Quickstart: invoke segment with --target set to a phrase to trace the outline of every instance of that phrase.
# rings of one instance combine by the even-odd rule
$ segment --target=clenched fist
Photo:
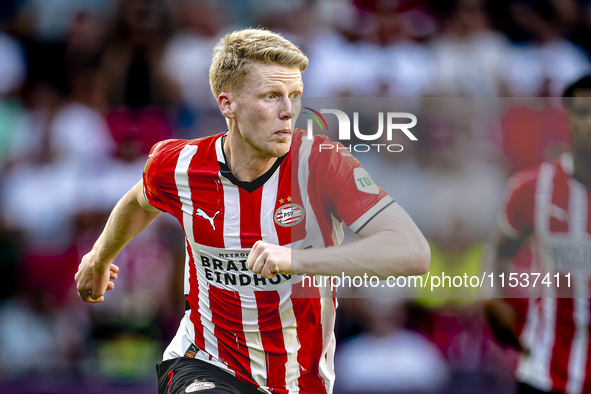
[[[113,264],[101,264],[97,262],[92,251],[83,257],[75,277],[78,293],[83,301],[91,303],[98,303],[104,301],[104,293],[108,290],[114,289],[114,283],[109,280],[116,280],[120,268]]]
[[[261,241],[257,241],[254,245],[247,260],[247,266],[255,273],[260,274],[264,277],[270,279],[274,278],[278,274],[291,274],[292,269],[291,260],[292,249]]]

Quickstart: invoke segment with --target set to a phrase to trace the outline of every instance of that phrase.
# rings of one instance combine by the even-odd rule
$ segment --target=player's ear
[[[233,96],[231,92],[223,91],[218,97],[218,106],[221,112],[226,118],[233,119],[235,116],[235,104]]]

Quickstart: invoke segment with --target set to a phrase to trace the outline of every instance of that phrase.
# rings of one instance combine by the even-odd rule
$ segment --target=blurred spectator
[[[437,392],[442,390],[448,378],[448,369],[445,361],[438,348],[422,335],[404,328],[407,316],[404,299],[392,298],[363,298],[355,300],[361,303],[360,312],[365,323],[367,331],[341,344],[336,356],[335,365],[337,376],[337,391],[360,393],[366,392],[375,393],[381,392],[392,393]]]
[[[0,189],[3,194],[2,217],[10,227],[25,230],[27,241],[36,244],[54,245],[59,249],[66,247],[71,233],[64,228],[75,201],[74,179],[70,175],[77,170],[70,166],[57,152],[53,141],[51,123],[60,107],[61,97],[57,90],[46,84],[40,83],[31,89],[28,109],[21,118],[18,125],[13,130],[21,142],[19,150],[12,152],[16,157],[14,166],[6,176]]]
[[[362,61],[376,55],[376,51],[373,46],[363,41],[354,33],[347,31],[320,30],[314,39],[308,46],[307,56],[313,60],[303,74],[306,96],[311,97],[351,96],[355,97],[370,96],[376,83],[376,77],[374,73],[374,63]]]
[[[494,219],[494,213],[501,199],[501,193],[498,186],[504,181],[504,173],[496,167],[481,162],[463,163],[457,166],[443,167],[441,161],[448,152],[439,152],[440,156],[436,158],[432,167],[424,168],[422,175],[428,199],[423,206],[425,215],[429,221],[424,230],[429,235],[440,237],[450,233],[457,223],[462,223],[456,230],[461,230],[466,234],[470,234],[471,240],[476,241],[484,241],[488,237],[490,224]],[[445,211],[439,208],[445,206]]]
[[[328,97],[337,95],[358,97],[363,96],[373,96],[377,97],[394,96],[421,97],[430,87],[432,76],[432,60],[427,50],[409,37],[403,26],[399,7],[389,5],[378,9],[370,8],[351,9],[350,24],[341,23],[336,31],[320,29],[312,41],[307,47],[309,57],[314,60],[304,74],[306,84],[306,93],[314,97]]]
[[[107,125],[103,117],[93,106],[93,94],[96,90],[96,83],[88,83],[93,77],[93,69],[86,66],[71,69],[75,77],[67,80],[66,71],[71,64],[67,60],[66,52],[72,53],[72,40],[67,45],[32,47],[31,54],[32,58],[49,56],[52,66],[32,74],[29,80],[26,97],[27,108],[12,129],[15,142],[12,148],[12,167],[3,182],[4,199],[1,211],[8,224],[14,228],[24,229],[29,246],[41,246],[56,252],[66,250],[72,241],[73,231],[71,219],[80,207],[80,196],[79,181],[100,170],[108,160],[113,150],[113,145]]]
[[[509,8],[510,15],[524,32],[526,38],[525,42],[512,48],[506,61],[508,66],[506,74],[510,88],[510,94],[514,96],[532,97],[541,96],[560,96],[566,85],[589,71],[591,66],[588,55],[572,43],[564,38],[564,31],[561,27],[561,16],[559,2],[546,0],[536,1],[519,0],[512,3]],[[563,3],[572,3],[568,0]]]
[[[165,54],[165,68],[168,77],[176,82],[180,88],[183,106],[179,120],[177,124],[187,133],[186,138],[196,138],[224,130],[225,122],[219,112],[217,102],[212,95],[209,83],[209,68],[214,47],[228,29],[225,23],[223,10],[219,4],[205,0],[184,0],[178,4],[177,14],[180,19],[180,28],[168,42]]]
[[[591,2],[585,0],[560,2],[556,0],[553,3],[557,5],[563,3],[569,5],[573,12],[573,17],[565,24],[570,33],[568,37],[571,41],[583,49],[584,49],[587,55],[591,54],[591,43],[589,39],[591,35]]]
[[[0,367],[0,376],[7,380],[19,378],[33,379],[41,377],[64,376],[68,367],[75,371],[80,367],[79,360],[84,353],[85,347],[90,331],[90,321],[82,306],[56,308],[55,300],[50,294],[39,288],[29,288],[26,293],[5,303],[0,305]]]
[[[65,40],[65,59],[69,86],[76,99],[96,109],[103,110],[101,99],[104,87],[100,86],[99,74],[100,60],[105,43],[106,30],[105,25],[106,20],[99,15],[87,12],[79,12],[72,19]]]
[[[356,3],[360,12],[365,16],[365,22],[368,26],[366,31],[361,33],[367,40],[375,45],[375,53],[372,58],[373,68],[372,73],[375,79],[373,95],[379,97],[421,97],[430,90],[433,82],[433,58],[424,45],[416,43],[414,35],[424,39],[433,27],[434,21],[430,13],[421,8],[411,8],[413,1],[389,2],[358,0]],[[427,31],[422,31],[412,24],[412,16],[418,13],[422,16],[421,23],[426,25]]]
[[[58,345],[54,340],[53,316],[43,313],[47,306],[43,304],[48,300],[42,295],[32,296],[34,302],[28,302],[24,300],[14,300],[0,307],[0,344],[2,348],[0,370],[5,378],[14,378],[28,374],[51,373],[59,362],[59,350]]]
[[[48,42],[61,40],[69,27],[68,25],[75,15],[81,12],[86,12],[103,14],[107,14],[110,12],[117,0],[54,0],[50,1],[40,0],[22,0],[23,10],[30,15],[35,21],[34,36],[42,41]]]
[[[167,40],[171,33],[170,15],[163,0],[122,0],[119,4],[113,27],[102,61],[103,73],[107,102],[111,109],[107,119],[114,139],[119,146],[118,150],[120,155],[121,144],[131,141],[137,142],[141,154],[147,154],[152,145],[161,140],[171,138],[172,132],[166,110],[178,101],[178,89],[175,83],[166,75],[164,67],[164,53]]]
[[[26,67],[22,49],[18,41],[17,41],[9,35],[0,31],[0,58],[3,60],[0,63],[0,98],[17,90],[22,84],[26,75]]]
[[[17,40],[4,32],[0,31],[0,66],[0,175],[4,168],[4,166],[13,154],[13,150],[17,148],[14,136],[14,129],[19,118],[22,110],[20,103],[11,96],[17,93],[23,85],[27,72],[23,48]]]
[[[456,228],[469,236],[472,242],[486,240],[490,230],[489,226],[494,219],[496,210],[501,198],[500,188],[506,176],[499,168],[496,159],[500,151],[494,144],[494,125],[498,120],[496,99],[484,98],[477,100],[462,98],[451,98],[441,99],[429,98],[424,101],[421,115],[423,122],[421,144],[417,150],[417,155],[423,165],[421,175],[423,201],[421,205],[421,216],[427,219],[420,222],[427,238],[436,238],[445,237],[458,223],[462,224]],[[447,209],[439,209],[443,205]]]
[[[483,0],[454,0],[452,9],[444,11],[443,34],[433,39],[431,45],[435,59],[435,80],[432,91],[438,95],[463,96],[477,96],[486,97],[503,95],[504,85],[503,72],[508,49],[508,43],[502,35],[491,30],[484,8]]]

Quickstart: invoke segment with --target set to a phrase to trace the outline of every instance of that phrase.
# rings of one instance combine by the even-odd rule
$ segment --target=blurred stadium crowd
[[[149,148],[157,141],[170,138],[196,138],[225,130],[225,123],[209,90],[208,71],[213,46],[225,32],[248,26],[264,26],[280,32],[303,49],[311,61],[304,75],[305,97],[413,97],[422,113],[419,142],[398,155],[356,155],[374,177],[413,217],[432,245],[431,272],[478,273],[483,247],[494,228],[495,216],[507,177],[516,170],[558,155],[569,147],[570,136],[564,113],[555,99],[541,99],[561,95],[564,86],[591,70],[591,3],[587,0],[231,0],[223,2],[196,0],[2,0],[0,7],[0,385],[7,392],[35,392],[33,381],[69,393],[92,384],[95,392],[134,392],[145,386],[155,393],[153,366],[175,331],[184,308],[182,280],[185,253],[182,232],[173,218],[161,217],[125,249],[115,262],[122,268],[115,288],[101,305],[86,305],[79,300],[73,280],[80,256],[89,251],[117,200],[140,178]],[[358,297],[341,299],[337,321],[337,392],[508,392],[517,354],[494,344],[474,298],[371,299],[361,289]]]

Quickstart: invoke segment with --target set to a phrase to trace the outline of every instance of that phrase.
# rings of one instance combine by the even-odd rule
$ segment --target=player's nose
[[[280,110],[279,117],[284,120],[288,120],[294,117],[295,115],[295,109],[293,104],[291,100],[287,97],[283,97],[280,102]]]

